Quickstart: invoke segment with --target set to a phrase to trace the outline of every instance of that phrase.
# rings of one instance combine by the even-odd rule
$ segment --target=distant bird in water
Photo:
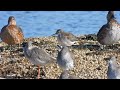
[[[57,37],[58,43],[62,45],[62,46],[66,45],[64,46],[71,46],[75,44],[76,42],[77,40],[78,42],[78,38],[71,33],[65,32],[61,29],[58,29],[55,34],[51,35],[53,36],[57,35]]]
[[[40,77],[40,65],[43,66],[49,63],[55,62],[57,60],[55,58],[50,56],[46,51],[42,49],[37,47],[38,46],[32,46],[32,41],[27,42],[25,43],[24,41],[23,45],[23,49],[25,57],[28,58],[29,61],[38,66],[38,80]]]
[[[69,74],[68,71],[63,71],[60,76],[59,79],[80,79],[77,77]]]
[[[109,11],[107,15],[107,24],[106,24],[102,26],[97,34],[97,39],[100,44],[105,45],[112,45],[117,42],[119,41],[120,37],[120,25],[117,21],[114,15],[114,11]]]
[[[19,44],[19,47],[20,45],[23,41],[24,37],[22,29],[18,26],[17,26],[15,18],[12,16],[10,16],[8,20],[8,24],[4,26],[1,30],[0,36],[1,40],[11,46],[17,44]]]
[[[108,62],[109,66],[108,64],[108,68],[107,75],[108,79],[120,79],[120,65],[119,67],[116,61],[116,57],[115,56],[111,56],[109,61]]]
[[[73,57],[67,46],[65,46],[61,47],[63,48],[59,47],[60,48],[58,52],[57,61],[58,65],[62,68],[63,71],[66,71],[74,68],[74,64]],[[60,51],[60,49],[61,49],[61,50]]]

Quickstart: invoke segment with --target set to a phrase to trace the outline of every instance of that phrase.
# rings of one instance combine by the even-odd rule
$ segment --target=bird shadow
[[[102,48],[98,45],[86,44],[88,45],[72,45],[72,48],[75,49],[89,49],[90,51],[99,50]]]
[[[102,50],[101,45],[85,44],[86,45],[83,44],[79,45],[72,45],[71,47],[74,49],[80,50],[81,49],[85,49],[83,50],[88,49],[93,52],[89,52],[85,54],[88,55],[103,55],[105,53],[112,53],[110,52],[119,53],[120,51],[120,47],[119,49],[120,44],[116,44],[112,46],[109,45],[107,46],[103,49]]]
[[[101,48],[102,45],[98,45],[90,44],[82,44],[78,45],[72,45],[72,48],[75,49],[89,49],[91,51],[96,50],[107,50],[111,49],[118,50],[120,46],[120,44],[116,44],[111,46],[112,45],[106,45],[104,48],[104,49]]]

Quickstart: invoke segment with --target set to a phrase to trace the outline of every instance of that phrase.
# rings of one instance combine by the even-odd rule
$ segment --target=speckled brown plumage
[[[74,45],[77,40],[78,42],[78,37],[74,36],[73,34],[68,32],[64,32],[62,29],[58,29],[55,34],[52,35],[57,35],[57,39],[60,45],[61,43],[62,46],[66,45],[64,46],[69,46]]]
[[[18,26],[16,24],[15,18],[12,16],[10,16],[8,20],[8,25],[4,26],[1,30],[0,36],[2,41],[8,44],[9,45],[19,44],[23,42],[24,36],[21,28]]]

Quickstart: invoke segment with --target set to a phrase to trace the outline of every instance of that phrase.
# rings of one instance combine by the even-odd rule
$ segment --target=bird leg
[[[46,75],[44,71],[46,71],[46,67],[44,66],[42,67],[41,68],[42,73],[41,71],[42,80],[44,77],[46,77]]]
[[[40,65],[38,65],[38,79],[40,79]]]

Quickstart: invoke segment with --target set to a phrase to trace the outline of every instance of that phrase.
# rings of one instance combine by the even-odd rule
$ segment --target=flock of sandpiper
[[[11,46],[17,44],[21,45],[22,44],[25,57],[31,62],[36,65],[38,66],[38,80],[40,77],[40,66],[43,66],[49,63],[55,62],[61,67],[63,71],[60,76],[60,79],[80,79],[74,76],[70,75],[69,74],[69,70],[73,68],[74,68],[74,62],[72,54],[73,55],[71,52],[70,52],[68,47],[74,45],[78,39],[79,38],[70,33],[64,31],[60,29],[57,30],[55,34],[53,34],[53,36],[57,36],[57,38],[59,45],[57,46],[58,48],[58,54],[57,58],[55,58],[51,56],[44,50],[36,46],[34,46],[32,45],[32,41],[27,42],[23,42],[24,38],[24,35],[21,28],[16,24],[16,21],[14,17],[12,16],[10,16],[8,20],[8,24],[4,26],[1,30],[0,36],[1,40]],[[113,45],[120,40],[120,25],[117,21],[114,15],[114,11],[109,11],[107,15],[107,23],[101,27],[97,34],[97,41],[103,46],[103,50],[105,45]],[[108,79],[120,79],[120,67],[116,62],[116,58],[115,56],[111,56],[109,61],[107,62],[109,63],[108,68],[107,75]]]

